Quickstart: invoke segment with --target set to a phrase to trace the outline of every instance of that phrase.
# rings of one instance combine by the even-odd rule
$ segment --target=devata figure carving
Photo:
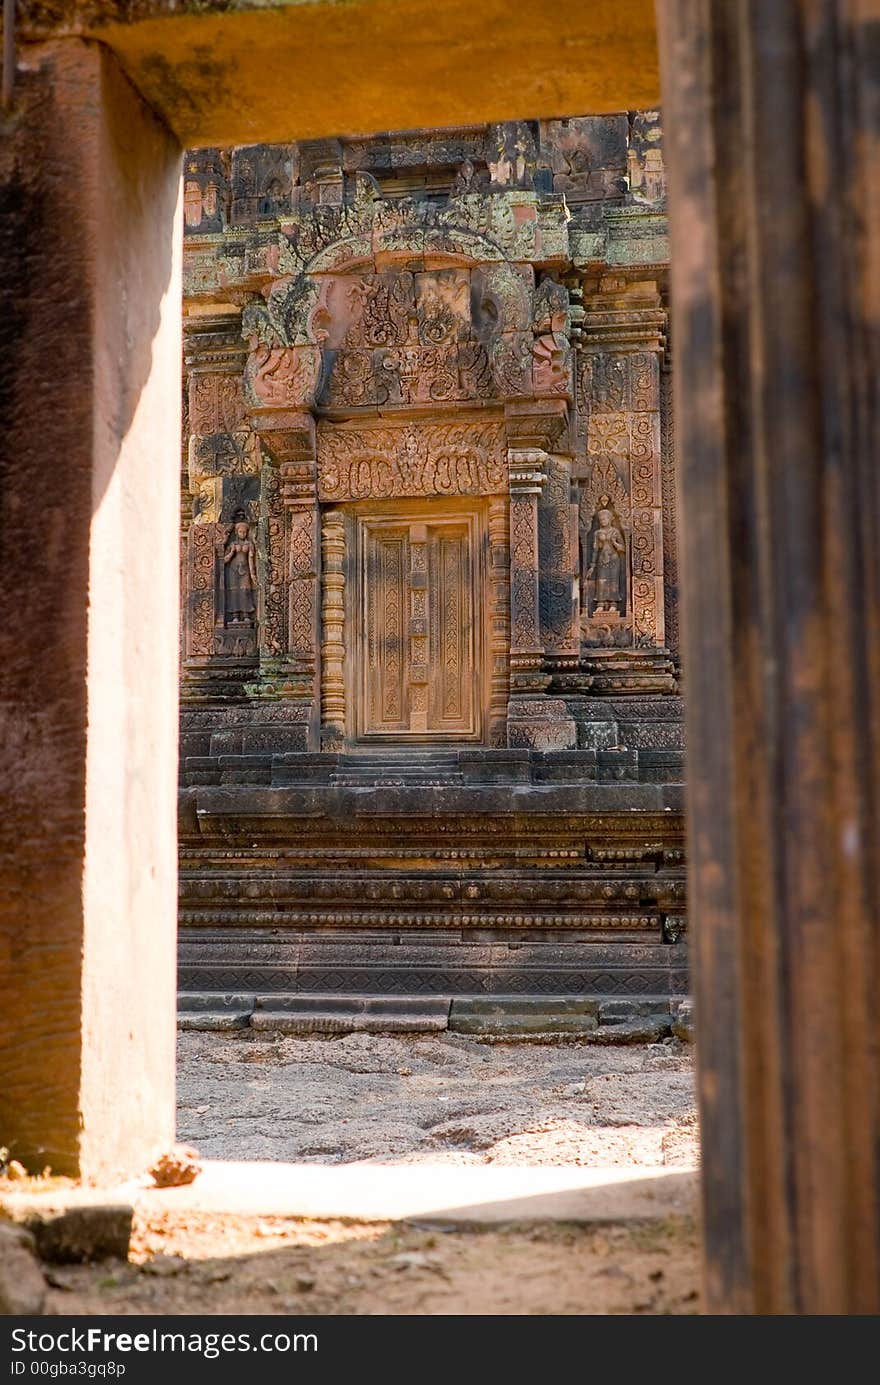
[[[610,613],[620,614],[620,604],[623,598],[623,584],[625,541],[612,511],[604,507],[597,510],[592,533],[587,533],[584,548],[584,556],[588,558],[584,587],[588,593],[592,588],[593,604],[593,614]]]
[[[256,552],[254,543],[250,536],[250,526],[240,511],[236,516],[233,530],[226,542],[224,553],[225,575],[225,608],[227,623],[236,624],[254,625],[256,609]]]

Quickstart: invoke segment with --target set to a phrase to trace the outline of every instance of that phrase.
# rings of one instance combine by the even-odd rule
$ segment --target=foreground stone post
[[[880,885],[880,531],[878,364],[880,317],[880,210],[876,174],[876,7],[829,0],[716,5],[710,0],[661,0],[658,4],[670,188],[685,674],[687,680],[689,887],[695,949],[707,1312],[870,1313],[880,1310],[878,952]]]
[[[30,50],[19,62],[13,111],[0,117],[0,389],[3,518],[7,579],[0,663],[0,777],[5,801],[0,821],[0,1139],[27,1165],[99,1180],[134,1173],[174,1137],[175,828],[180,349],[178,238],[179,150],[102,47],[69,39]]]

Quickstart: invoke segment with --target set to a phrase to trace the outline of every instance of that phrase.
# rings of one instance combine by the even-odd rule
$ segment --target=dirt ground
[[[184,1033],[180,1037],[178,1075],[179,1139],[196,1146],[205,1157],[338,1163],[355,1161],[650,1166],[697,1167],[698,1147],[691,1051],[674,1039],[655,1045],[601,1047],[582,1042],[542,1043],[489,1043],[449,1033],[426,1036],[349,1035],[335,1038],[268,1037],[243,1030],[237,1034]]]
[[[185,1220],[167,1214],[137,1223],[130,1262],[53,1269],[50,1311],[59,1314],[444,1315],[690,1314],[698,1311],[697,1241],[693,1225],[684,1219],[643,1226],[592,1228],[555,1224],[476,1231],[434,1231],[401,1225],[322,1223],[189,1215]]]
[[[415,1162],[696,1167],[698,1152],[690,1051],[676,1042],[611,1049],[576,1043],[489,1043],[450,1034],[419,1036],[272,1037],[245,1032],[234,1034],[182,1034],[179,1064],[179,1136],[207,1157],[322,1162]],[[698,1311],[698,1249],[695,1225],[685,1217],[641,1226],[584,1227],[557,1223],[459,1231],[422,1224],[362,1224],[153,1212],[138,1214],[129,1262],[51,1269],[49,1312],[87,1314],[435,1315],[690,1314]]]

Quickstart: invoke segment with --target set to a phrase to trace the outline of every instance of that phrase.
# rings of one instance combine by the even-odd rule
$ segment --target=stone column
[[[489,567],[490,679],[489,718],[489,744],[494,747],[502,747],[507,745],[507,713],[510,690],[510,530],[509,502],[506,498],[497,497],[490,500],[488,521]]]
[[[538,501],[545,478],[543,469],[547,455],[538,449],[511,449],[508,454],[510,494],[510,591],[511,617],[510,658],[512,691],[517,693],[540,692],[546,689],[549,680],[543,671],[543,646],[541,638],[539,600]]]
[[[544,654],[540,615],[540,578],[538,524],[538,503],[546,473],[547,454],[541,448],[510,448],[508,453],[510,496],[510,699],[508,709],[508,745],[546,750],[569,748],[575,743],[575,729],[563,701],[545,696],[550,677],[544,670]]]
[[[556,680],[577,672],[580,658],[580,631],[575,599],[578,546],[577,523],[572,524],[572,498],[571,459],[566,456],[548,456],[545,466],[545,480],[538,506],[540,566],[540,618],[546,665]]]
[[[711,1313],[871,1314],[880,1311],[880,1010],[878,1006],[880,865],[880,544],[878,362],[880,215],[876,170],[876,5],[769,0],[742,7],[701,0],[662,0],[658,7],[670,189],[684,668],[687,685],[689,898],[694,937],[705,1244],[705,1309]]]
[[[0,661],[0,771],[5,795],[0,827],[0,1129],[3,1143],[29,1167],[106,1181],[141,1171],[174,1137],[178,531],[180,455],[180,152],[165,126],[142,101],[105,47],[71,38],[32,49],[16,75],[14,109],[0,118],[0,395],[4,424],[1,485],[5,517],[7,589]]]
[[[427,524],[419,523],[410,525],[409,546],[410,563],[408,576],[410,608],[409,631],[410,649],[409,666],[410,730],[414,732],[427,732],[428,718],[428,573]]]
[[[266,585],[261,632],[259,695],[283,702],[278,711],[279,722],[289,723],[283,738],[288,749],[318,749],[320,713],[318,673],[320,590],[320,539],[316,476],[314,416],[307,412],[290,410],[260,411],[250,415],[271,464],[264,468],[264,507],[266,514]],[[282,744],[275,730],[276,744]]]
[[[342,511],[330,509],[324,512],[322,520],[322,554],[323,560],[322,583],[321,704],[321,745],[324,750],[341,750],[344,744],[346,731],[345,660],[345,568],[346,548],[345,517]]]

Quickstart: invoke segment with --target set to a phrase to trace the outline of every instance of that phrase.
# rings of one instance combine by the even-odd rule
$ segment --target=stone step
[[[180,1029],[209,1030],[253,1029],[285,1033],[410,1032],[450,1032],[487,1038],[534,1039],[544,1036],[568,1036],[605,1044],[625,1044],[660,1041],[673,1033],[690,1038],[690,1001],[660,996],[606,999],[601,997],[513,995],[473,996],[406,996],[275,992],[248,996],[215,992],[189,992],[180,996],[179,1021]]]

